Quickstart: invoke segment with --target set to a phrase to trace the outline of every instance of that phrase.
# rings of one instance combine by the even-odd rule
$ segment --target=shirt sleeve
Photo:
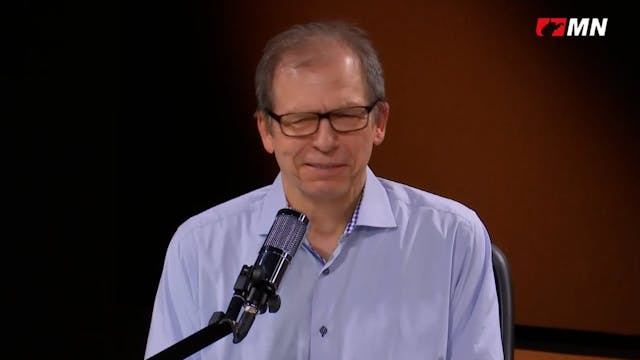
[[[150,357],[197,331],[199,324],[197,317],[198,311],[196,299],[197,289],[197,257],[193,248],[189,247],[189,234],[179,229],[172,239],[167,250],[164,264],[153,307],[152,316],[145,352],[145,359]],[[192,360],[199,359],[197,353],[187,359]]]
[[[499,317],[499,308],[492,263],[491,248],[491,241],[484,225],[477,216],[469,222],[461,222],[456,230],[453,256],[449,338],[447,359],[454,360],[474,359],[481,360],[498,360],[504,358],[503,353]]]

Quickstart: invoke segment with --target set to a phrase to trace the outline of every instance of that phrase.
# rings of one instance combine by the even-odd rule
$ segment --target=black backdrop
[[[66,358],[142,359],[151,308],[165,249],[176,226],[191,215],[254,188],[270,183],[275,173],[274,161],[262,152],[252,116],[253,101],[252,73],[239,73],[227,61],[224,19],[215,19],[198,13],[198,7],[218,5],[201,3],[136,1],[127,3],[103,2],[25,2],[24,42],[20,90],[25,96],[19,104],[24,120],[17,127],[17,153],[11,154],[19,174],[15,181],[26,192],[16,200],[16,227],[19,240],[13,241],[21,267],[10,266],[11,308],[22,310],[10,313],[16,332],[14,345],[21,358],[39,358],[57,355]]]

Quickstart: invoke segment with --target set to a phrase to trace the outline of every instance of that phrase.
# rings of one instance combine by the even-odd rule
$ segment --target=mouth
[[[306,163],[305,165],[318,169],[331,169],[338,168],[344,166],[343,164],[335,163]]]

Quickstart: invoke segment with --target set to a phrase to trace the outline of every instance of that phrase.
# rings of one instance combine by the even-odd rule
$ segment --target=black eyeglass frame
[[[285,136],[294,137],[301,137],[313,135],[318,131],[320,125],[320,121],[324,118],[328,120],[330,125],[333,130],[339,133],[348,133],[364,129],[369,123],[369,116],[371,112],[382,99],[377,99],[369,105],[365,106],[353,106],[337,109],[322,113],[318,112],[302,112],[288,113],[279,115],[267,108],[264,111],[279,124],[282,132]],[[318,117],[315,130],[310,133],[302,135],[291,135],[286,133],[282,126],[281,119],[286,116],[297,114],[312,114]],[[361,128],[346,130],[339,130],[335,128],[331,119],[331,115],[338,112],[353,109],[357,109],[360,108],[366,110],[366,120]]]

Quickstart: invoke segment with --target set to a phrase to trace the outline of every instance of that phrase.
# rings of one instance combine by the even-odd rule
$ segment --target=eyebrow
[[[337,106],[325,111],[323,110],[315,110],[317,111],[311,110],[293,110],[285,112],[281,112],[280,114],[306,113],[325,113],[352,107],[365,107],[369,105],[370,104],[363,104],[355,102],[349,102],[342,105]],[[275,111],[271,110],[275,113],[277,113]]]

